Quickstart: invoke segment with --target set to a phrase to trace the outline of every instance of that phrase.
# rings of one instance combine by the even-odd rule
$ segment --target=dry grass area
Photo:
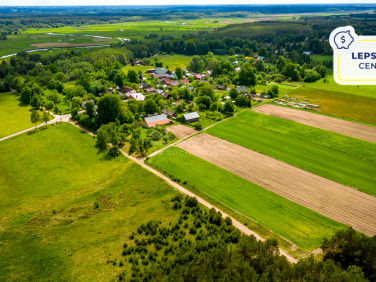
[[[311,126],[327,130],[346,135],[357,138],[376,143],[376,127],[369,126],[362,124],[340,119],[322,115],[299,110],[278,106],[274,105],[266,104],[261,106],[254,109],[254,111],[260,113],[274,116],[290,120]]]
[[[338,222],[352,226],[353,228],[366,234],[372,236],[376,234],[376,198],[354,189],[337,183],[264,155],[216,137],[204,133],[195,136],[177,145],[180,148],[186,151],[233,173],[245,179],[301,205],[306,207]]]
[[[174,125],[167,127],[167,131],[170,132],[174,133],[177,138],[181,139],[186,137],[197,132],[195,129],[182,125],[178,124],[176,125]]]

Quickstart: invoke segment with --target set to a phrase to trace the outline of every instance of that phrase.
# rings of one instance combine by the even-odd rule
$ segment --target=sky
[[[198,5],[229,4],[324,4],[335,3],[339,4],[344,3],[376,3],[376,0],[305,0],[292,0],[288,1],[284,0],[217,0],[148,0],[140,0],[136,1],[132,0],[0,0],[0,6],[73,6],[77,5],[81,6],[90,5],[90,6],[97,5],[183,5],[187,4],[192,5]]]

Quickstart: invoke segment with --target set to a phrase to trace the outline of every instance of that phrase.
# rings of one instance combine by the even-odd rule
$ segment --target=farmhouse
[[[203,76],[200,74],[195,74],[194,77],[196,80],[201,80]]]
[[[170,70],[161,68],[156,68],[155,70],[155,74],[160,74],[171,75],[172,73]]]
[[[199,115],[197,112],[190,112],[192,113],[183,114],[183,116],[182,117],[184,122],[189,123],[195,122],[199,121],[200,116]]]
[[[143,120],[143,126],[149,128],[153,127],[157,125],[163,125],[170,124],[171,122],[167,117],[167,115],[165,114],[159,114],[161,115],[157,115],[149,117],[145,117]]]

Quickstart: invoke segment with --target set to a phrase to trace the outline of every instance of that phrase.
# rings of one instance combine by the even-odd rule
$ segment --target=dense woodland
[[[200,207],[195,198],[176,196],[171,201],[172,208],[181,210],[179,221],[166,223],[151,221],[138,227],[130,236],[132,244],[124,243],[121,260],[107,260],[116,267],[120,269],[119,280],[134,281],[364,281],[376,279],[376,236],[370,238],[360,234],[350,228],[338,232],[330,239],[326,239],[321,246],[324,256],[323,261],[318,262],[311,256],[301,260],[296,264],[289,263],[284,256],[279,255],[278,245],[275,240],[268,240],[264,242],[257,241],[254,236],[245,236],[233,226],[230,218],[223,219],[220,213],[213,209],[209,210]]]

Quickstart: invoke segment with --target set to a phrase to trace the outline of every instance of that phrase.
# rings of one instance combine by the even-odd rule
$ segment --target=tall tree
[[[41,117],[38,111],[34,110],[33,110],[30,115],[31,121],[35,126],[35,131],[36,129],[37,124],[41,119]]]
[[[97,111],[100,124],[105,124],[110,122],[114,122],[119,118],[122,111],[121,102],[121,100],[119,96],[114,94],[107,94],[98,100],[98,107]]]

